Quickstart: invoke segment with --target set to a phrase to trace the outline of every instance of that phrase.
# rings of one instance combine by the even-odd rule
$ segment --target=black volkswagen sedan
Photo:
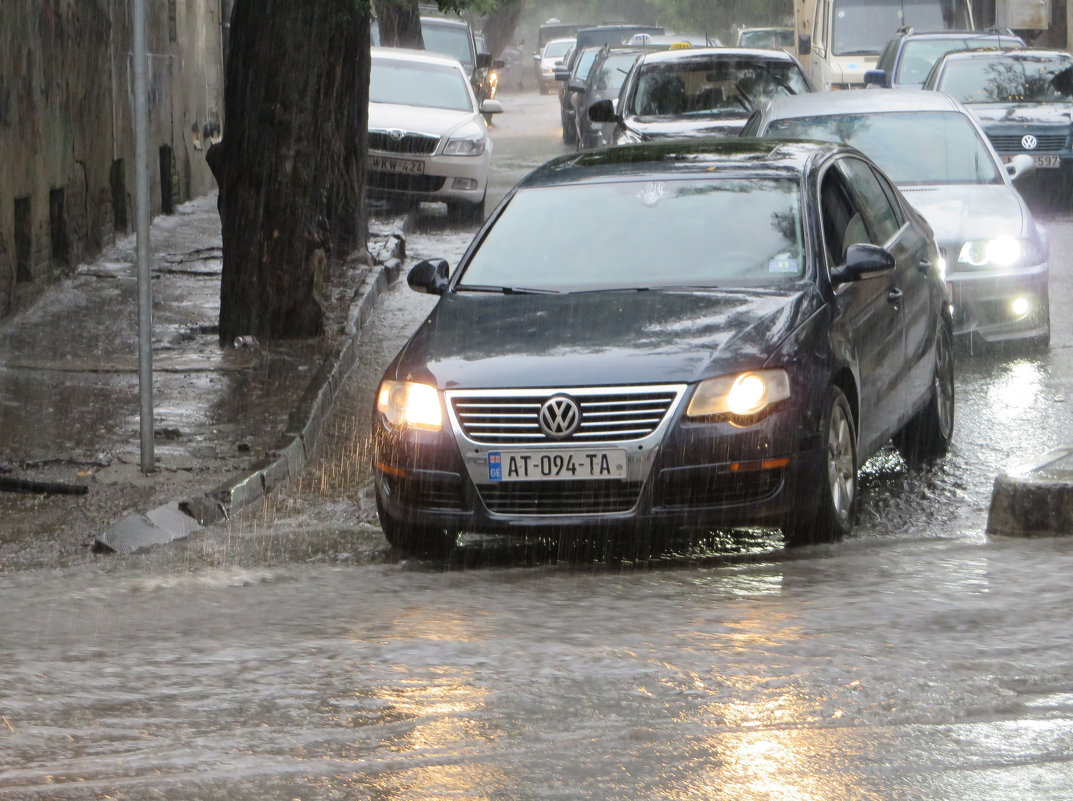
[[[659,536],[676,528],[781,527],[788,545],[838,539],[853,526],[858,466],[892,438],[910,463],[945,454],[952,436],[954,411],[950,303],[931,229],[870,160],[857,151],[839,144],[716,139],[675,141],[595,150],[555,159],[530,174],[507,195],[451,272],[444,260],[421,261],[408,274],[411,288],[440,296],[437,305],[386,370],[374,402],[375,492],[382,526],[389,543],[414,554],[443,554],[463,531],[516,534],[585,532],[594,528]]]

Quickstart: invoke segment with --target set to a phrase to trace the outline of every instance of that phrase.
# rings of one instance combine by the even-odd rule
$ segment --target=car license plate
[[[1033,155],[1037,168],[1042,168],[1046,169],[1053,168],[1059,168],[1061,165],[1061,160],[1059,156],[1055,155]]]
[[[626,478],[626,451],[622,449],[605,450],[547,450],[492,452],[488,453],[488,478],[492,482],[513,481],[531,481],[613,479],[622,480]]]
[[[374,170],[395,172],[413,174],[423,174],[425,171],[425,162],[416,160],[374,156],[368,156],[367,164],[370,169]]]

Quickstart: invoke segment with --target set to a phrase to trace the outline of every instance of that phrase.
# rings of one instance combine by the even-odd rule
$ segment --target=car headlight
[[[442,426],[442,413],[438,390],[434,387],[421,383],[384,380],[380,385],[377,401],[377,409],[391,428],[412,428],[428,430],[440,430]]]
[[[958,257],[959,264],[975,268],[991,267],[996,268],[1008,268],[1034,265],[1043,261],[1041,250],[1033,240],[1010,237],[1001,237],[993,239],[974,240],[964,243]]]
[[[481,155],[485,150],[485,139],[482,135],[473,137],[450,139],[444,149],[444,155],[475,156]]]
[[[788,374],[783,369],[765,369],[708,379],[700,383],[690,402],[686,412],[686,418],[752,418],[767,412],[777,403],[790,397],[790,386]]]

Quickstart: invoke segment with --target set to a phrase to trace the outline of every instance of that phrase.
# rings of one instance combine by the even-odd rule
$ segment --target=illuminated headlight
[[[947,263],[945,258],[940,255],[937,261],[937,269],[940,277],[945,280],[947,273]]]
[[[785,371],[780,369],[767,369],[709,379],[700,383],[690,402],[686,412],[687,418],[736,417],[753,417],[767,411],[775,404],[790,397],[789,377]]]
[[[412,428],[428,430],[440,430],[442,426],[442,415],[439,394],[435,387],[419,383],[384,380],[380,386],[377,402],[377,409],[391,428]]]
[[[1023,296],[1019,296],[1010,301],[1010,309],[1011,313],[1014,317],[1021,318],[1025,316],[1031,311],[1033,306],[1032,301],[1027,297]]]
[[[1017,239],[1010,236],[993,239],[968,241],[962,247],[958,257],[958,263],[976,268],[984,267],[1006,268],[1035,265],[1043,260],[1040,250],[1034,241],[1027,239]]]
[[[482,154],[485,150],[486,143],[483,135],[474,137],[453,139],[449,140],[444,150],[444,155],[475,156]]]

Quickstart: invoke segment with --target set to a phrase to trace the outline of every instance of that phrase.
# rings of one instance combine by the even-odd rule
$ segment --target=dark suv
[[[881,52],[875,69],[865,72],[864,84],[886,88],[920,88],[934,63],[948,52],[963,50],[1004,49],[1026,46],[1024,41],[1009,30],[993,28],[982,31],[953,31],[919,32],[911,28],[902,28],[887,43]]]

